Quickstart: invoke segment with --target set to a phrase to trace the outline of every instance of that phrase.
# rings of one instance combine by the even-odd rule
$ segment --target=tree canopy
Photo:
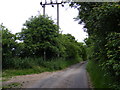
[[[28,19],[24,24],[22,29],[21,32],[14,34],[11,33],[8,29],[3,26],[2,25],[3,39],[3,55],[4,59],[3,64],[4,62],[3,68],[7,68],[12,66],[11,65],[15,66],[14,62],[15,63],[17,61],[12,60],[14,61],[9,60],[10,58],[24,58],[28,57],[33,58],[44,58],[44,60],[51,60],[55,58],[63,58],[67,60],[72,60],[81,59],[86,60],[86,54],[83,43],[80,43],[75,40],[75,37],[70,34],[63,34],[59,33],[59,29],[58,27],[50,17],[46,16],[38,15],[40,16],[33,16]],[[19,62],[18,60],[17,64]],[[8,67],[5,66],[7,65]],[[20,65],[22,65],[21,63]]]
[[[85,31],[88,33],[89,37],[86,39],[85,40],[86,43],[88,48],[87,49],[89,58],[87,59],[92,60],[99,62],[102,69],[103,69],[110,73],[112,77],[113,77],[120,80],[119,76],[120,74],[120,58],[119,54],[120,54],[119,50],[120,50],[119,46],[120,44],[120,40],[117,39],[120,39],[120,7],[119,2],[111,3],[107,2],[103,3],[95,3],[97,2],[91,3],[90,2],[84,3],[77,2],[70,5],[73,7],[77,7],[79,14],[76,19],[79,20],[79,23],[84,23],[85,26],[84,27]]]
[[[24,53],[25,56],[35,55],[38,56],[43,56],[45,50],[46,54],[49,54],[49,55],[49,56],[53,56],[53,58],[55,54],[59,51],[57,47],[56,48],[58,34],[59,34],[57,25],[55,25],[53,21],[48,17],[45,17],[45,18],[42,16],[34,16],[36,17],[31,17],[30,19],[26,21],[24,25],[25,27],[23,28],[21,33],[19,33],[19,39],[23,41],[25,48],[29,51],[26,51],[30,53]],[[51,53],[53,54],[51,55],[50,55]]]

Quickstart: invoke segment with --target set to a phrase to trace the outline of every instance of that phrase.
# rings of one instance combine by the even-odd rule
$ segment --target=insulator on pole
[[[65,3],[66,3],[66,1],[62,2]]]
[[[54,7],[54,5],[51,6]]]
[[[64,7],[63,3],[62,6],[63,7]]]
[[[40,5],[42,5],[42,2],[40,2]]]
[[[63,0],[60,2],[63,3]]]
[[[43,9],[45,6],[46,5],[42,5]]]

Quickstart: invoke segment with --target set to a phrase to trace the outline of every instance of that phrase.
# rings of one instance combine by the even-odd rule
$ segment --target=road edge
[[[95,90],[93,89],[94,87],[91,80],[89,73],[87,71],[87,75],[89,88],[91,88],[91,90]]]

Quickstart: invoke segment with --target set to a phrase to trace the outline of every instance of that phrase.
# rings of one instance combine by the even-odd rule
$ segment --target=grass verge
[[[12,84],[8,84],[4,86],[2,86],[2,89],[7,88],[20,88],[22,85],[19,83],[10,83]]]
[[[10,79],[8,78],[11,78],[13,76],[24,75],[31,74],[35,74],[44,72],[48,72],[49,71],[50,72],[63,69],[69,66],[77,63],[81,61],[82,59],[71,60],[57,59],[53,59],[55,60],[45,61],[43,63],[43,61],[38,64],[33,65],[32,68],[22,69],[7,69],[3,70],[2,77],[3,77],[3,81],[6,81]]]
[[[115,82],[111,76],[105,71],[101,69],[101,68],[97,63],[97,61],[95,64],[95,62],[91,60],[91,61],[88,62],[87,66],[87,70],[90,76],[92,83],[93,87],[96,88],[112,88],[116,90],[120,90],[119,86],[117,86],[117,82]]]

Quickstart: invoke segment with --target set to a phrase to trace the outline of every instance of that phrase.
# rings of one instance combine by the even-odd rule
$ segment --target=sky
[[[27,20],[32,16],[41,15],[39,14],[43,15],[43,9],[40,4],[41,0],[4,0],[0,0],[0,24],[3,23],[3,25],[9,29],[12,33],[16,33],[21,31],[21,29],[26,20]],[[59,9],[59,20],[60,32],[61,30],[63,34],[67,34],[67,33],[71,34],[75,37],[77,41],[82,42],[83,42],[83,40],[87,37],[87,33],[83,31],[83,25],[78,24],[78,21],[76,21],[72,18],[75,18],[78,14],[78,10],[73,8],[70,8],[68,4],[65,4],[65,5],[63,8],[60,4]],[[46,15],[51,16],[55,23],[57,22],[57,7],[55,4],[53,8],[51,5],[47,5],[45,10]],[[51,0],[47,0],[48,2]],[[60,1],[62,0],[58,0]],[[43,1],[45,0],[42,0]]]

